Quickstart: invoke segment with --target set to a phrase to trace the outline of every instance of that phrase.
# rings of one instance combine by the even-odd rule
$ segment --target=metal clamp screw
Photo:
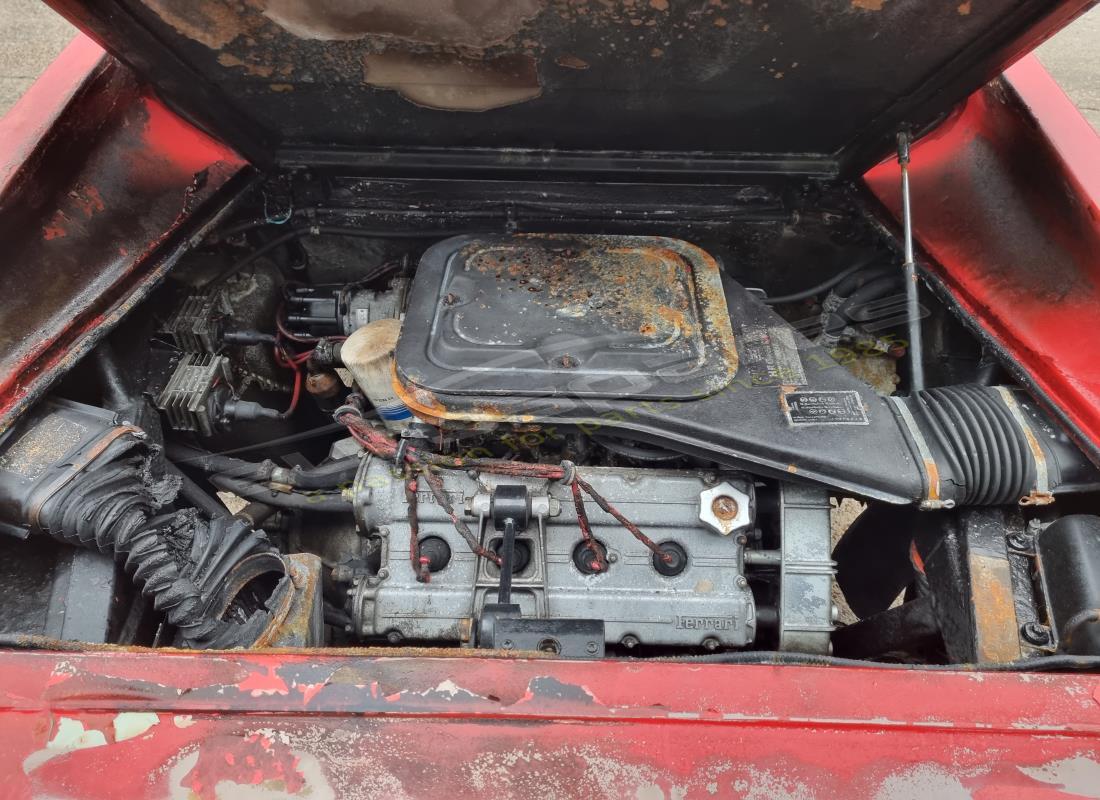
[[[1046,626],[1032,620],[1021,627],[1021,633],[1024,639],[1029,643],[1036,646],[1044,646],[1050,644],[1051,638],[1050,633],[1050,629]]]

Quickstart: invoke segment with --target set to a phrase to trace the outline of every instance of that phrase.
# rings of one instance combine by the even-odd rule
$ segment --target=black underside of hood
[[[562,157],[577,163],[629,164],[632,170],[663,169],[671,162],[739,173],[854,174],[887,154],[898,128],[931,124],[1013,59],[1091,4],[1082,0],[530,0],[50,0],[53,5],[141,73],[174,108],[259,162],[344,158],[378,165],[390,158],[413,165],[457,156],[500,165],[539,153],[549,167]]]

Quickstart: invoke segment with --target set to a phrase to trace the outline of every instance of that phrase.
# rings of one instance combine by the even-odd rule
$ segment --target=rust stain
[[[738,516],[739,510],[738,504],[734,498],[724,495],[716,497],[712,502],[711,510],[717,519],[724,521],[734,520]]]
[[[427,422],[435,424],[449,419],[476,422],[490,422],[531,423],[537,421],[533,415],[517,413],[491,403],[481,403],[468,410],[452,411],[431,391],[402,381],[397,375],[394,367],[392,385],[396,396],[418,417]]]
[[[280,643],[312,643],[313,615],[314,602],[319,602],[321,571],[319,559],[311,554],[294,554],[286,557],[286,565],[293,589],[285,594],[285,602],[277,609],[272,609],[272,619],[256,641],[254,648],[270,647]]]
[[[371,36],[391,38],[414,43],[483,49],[502,43],[514,35],[541,10],[542,0],[360,0],[354,3],[343,0],[264,0],[259,3],[265,17],[286,31],[302,39],[329,40],[353,40]]]
[[[348,41],[374,37],[422,44],[483,49],[502,43],[514,35],[541,10],[541,0],[363,0],[353,3],[341,0],[190,0],[142,0],[147,7],[180,34],[218,51],[240,37],[268,37],[277,29],[303,40]]]
[[[881,11],[885,4],[886,0],[851,0],[851,4],[853,8],[870,11]]]
[[[657,237],[559,236],[529,233],[491,244],[471,241],[457,254],[465,269],[495,280],[495,291],[525,305],[557,330],[568,332],[580,325],[593,336],[607,336],[627,347],[649,352],[656,349],[676,356],[683,371],[705,367],[695,395],[703,398],[727,386],[736,373],[738,359],[717,263],[706,253],[682,241]],[[437,418],[495,422],[529,420],[514,408],[481,408],[465,400],[450,408],[440,408],[447,397],[415,396],[425,379],[414,374],[405,374],[395,384],[399,396],[415,411]],[[558,368],[583,366],[584,356],[563,345],[545,356]],[[466,304],[476,312],[475,298],[448,294],[447,305]]]
[[[781,412],[785,415],[789,414],[790,410],[788,399],[788,395],[793,392],[796,391],[797,387],[789,385],[783,385],[779,387],[778,399]]]
[[[1005,559],[973,553],[968,557],[974,590],[973,596],[977,649],[976,657],[979,662],[1007,662],[1022,658],[1018,636],[1018,625],[1013,598],[1009,562]]]
[[[275,70],[274,66],[270,64],[262,64],[246,61],[228,52],[222,52],[218,57],[218,61],[222,66],[231,67],[240,67],[250,75],[268,78],[272,76]]]
[[[509,419],[514,415],[497,405],[490,403],[482,403],[474,406],[474,412],[479,418],[488,421],[499,420],[503,421]]]
[[[143,0],[146,6],[182,35],[215,50],[221,49],[238,37],[252,32],[259,22],[242,13],[242,9],[225,2],[195,2],[191,0]]]
[[[417,54],[400,52],[364,55],[365,82],[379,88],[394,90],[409,101],[426,108],[463,111],[486,111],[538,98],[542,91],[535,58],[524,55],[507,55],[486,59],[478,59],[436,54]]]
[[[663,336],[667,343],[690,339],[699,333],[692,293],[698,293],[708,307],[716,298],[712,287],[696,278],[682,255],[666,247],[607,247],[598,242],[590,246],[558,249],[530,248],[523,246],[481,249],[471,254],[469,264],[473,269],[515,282],[529,293],[539,295],[532,302],[555,310],[559,316],[581,318],[593,314],[623,332],[637,332],[648,338]]]
[[[929,483],[927,498],[930,501],[938,501],[941,499],[940,486],[940,478],[937,464],[932,458],[924,459],[925,469],[928,475]]]
[[[555,63],[559,66],[566,68],[578,70],[586,70],[590,68],[590,64],[577,56],[570,54],[562,54],[555,59]]]
[[[670,0],[284,0],[137,0],[174,32],[215,51],[219,64],[244,76],[273,79],[266,89],[281,94],[300,84],[341,85],[360,82],[396,92],[419,107],[462,112],[481,112],[535,99],[543,93],[537,67],[552,62],[561,68],[584,70],[606,58],[663,58],[673,38],[680,39],[704,26],[725,32],[749,23],[743,17],[760,15],[767,3],[707,1],[695,9],[672,8]],[[601,27],[600,48],[582,58],[570,52],[555,54],[550,40],[559,26]],[[727,57],[716,52],[714,68],[718,69]],[[853,0],[857,3],[881,5],[886,0]],[[337,42],[340,46],[318,48],[316,42]]]
[[[1046,492],[1033,491],[1021,498],[1018,503],[1022,506],[1041,506],[1053,504],[1056,500],[1052,492]]]
[[[688,322],[682,309],[676,308],[669,306],[658,306],[653,310],[657,316],[667,322],[674,330],[682,332],[685,336],[691,336],[695,331],[694,325]]]
[[[961,16],[968,16],[971,12],[972,8],[972,4],[970,0],[966,0],[966,2],[962,2],[957,8],[957,13]]]
[[[395,364],[392,368],[392,385],[397,396],[412,410],[415,415],[429,422],[447,419],[450,413],[446,407],[431,391],[409,384],[402,382],[396,373]]]

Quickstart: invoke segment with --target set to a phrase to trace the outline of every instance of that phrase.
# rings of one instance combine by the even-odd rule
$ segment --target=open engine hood
[[[436,168],[454,165],[552,169],[657,172],[855,174],[887,155],[899,126],[920,128],[934,121],[1017,57],[1091,5],[1090,0],[485,0],[48,0],[55,7],[142,74],[175,109],[259,163],[337,161],[369,166]]]

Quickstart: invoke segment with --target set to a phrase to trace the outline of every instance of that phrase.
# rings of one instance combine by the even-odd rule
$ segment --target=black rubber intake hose
[[[225,614],[238,597],[227,595],[239,582],[226,580],[254,556],[267,557],[272,550],[265,536],[240,520],[225,516],[207,521],[193,508],[161,512],[173,502],[177,481],[160,473],[155,450],[144,432],[132,426],[115,424],[114,415],[101,409],[63,401],[47,401],[22,419],[0,442],[0,459],[7,467],[0,471],[0,518],[5,532],[21,538],[38,533],[118,558],[156,608],[176,630],[179,644],[194,648],[247,646],[256,640],[269,620],[268,610],[254,607],[230,620]]]
[[[270,549],[265,539],[239,520],[223,519],[204,521],[191,509],[157,516],[147,476],[148,463],[137,442],[119,438],[76,477],[47,499],[39,514],[39,527],[59,540],[119,557],[141,590],[176,629],[184,643],[195,648],[238,646],[242,643],[236,627],[212,613],[226,573],[247,556]]]
[[[893,398],[901,421],[922,464],[927,487],[926,506],[1047,504],[1056,492],[1089,490],[1100,486],[1100,477],[1095,468],[1048,417],[1022,391],[1001,387],[963,385],[928,389],[907,398]]]
[[[216,621],[205,617],[202,612],[203,601],[195,584],[183,578],[167,543],[169,539],[183,532],[173,528],[188,521],[172,516],[153,525],[154,505],[142,477],[143,461],[141,457],[121,453],[114,458],[109,455],[70,482],[47,501],[39,517],[40,527],[57,539],[119,557],[157,609],[190,641],[200,642],[214,636],[218,627]],[[127,444],[118,440],[112,447]]]

